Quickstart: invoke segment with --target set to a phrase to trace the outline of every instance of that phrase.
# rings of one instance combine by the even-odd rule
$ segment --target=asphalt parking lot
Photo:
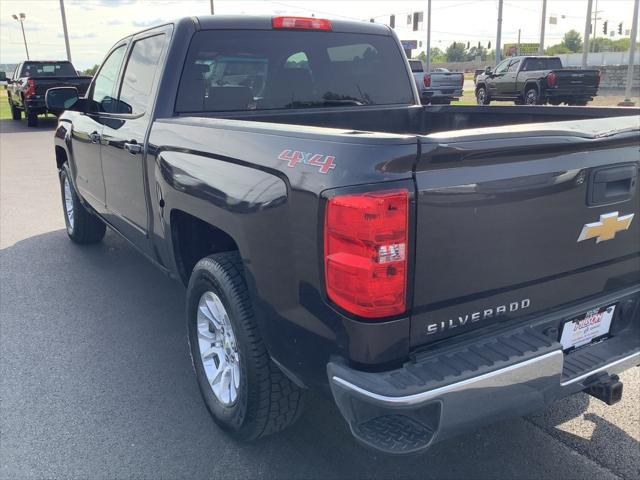
[[[336,407],[328,399],[309,395],[305,413],[294,428],[251,444],[236,443],[215,428],[202,402],[190,366],[183,315],[184,288],[159,272],[115,234],[108,232],[103,244],[81,248],[68,241],[64,228],[52,143],[53,119],[49,119],[36,129],[27,129],[25,122],[0,121],[0,473],[1,479],[80,478],[239,478],[352,478],[494,478],[631,479],[640,477],[640,369],[633,369],[622,376],[625,386],[624,400],[611,408],[583,394],[561,401],[546,411],[527,418],[506,421],[435,446],[426,455],[415,457],[387,457],[363,448],[353,440]]]

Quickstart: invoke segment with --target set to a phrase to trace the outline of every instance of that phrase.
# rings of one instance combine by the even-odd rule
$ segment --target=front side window
[[[122,45],[113,51],[105,61],[95,79],[92,93],[89,104],[90,111],[95,112],[117,113],[116,101],[115,100],[116,83],[126,48],[126,46]]]
[[[504,60],[496,67],[495,72],[496,73],[501,73],[505,72],[507,68],[510,61],[511,60]]]
[[[176,112],[235,111],[364,105],[414,104],[413,91],[401,52],[391,36],[348,33],[301,31],[212,31],[199,31],[193,37],[183,70],[176,103]]]

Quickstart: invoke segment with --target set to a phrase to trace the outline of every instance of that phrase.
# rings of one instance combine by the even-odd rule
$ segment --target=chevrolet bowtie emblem
[[[600,220],[597,222],[586,224],[583,228],[581,233],[577,241],[579,242],[591,239],[596,237],[596,243],[614,239],[617,232],[628,230],[635,215],[631,214],[619,217],[619,212],[613,212],[611,213],[600,215]]]

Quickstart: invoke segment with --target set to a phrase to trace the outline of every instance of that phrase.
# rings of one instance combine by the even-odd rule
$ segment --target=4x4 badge
[[[634,214],[630,214],[620,217],[619,216],[619,212],[613,212],[611,213],[600,215],[600,220],[597,222],[586,224],[583,228],[577,242],[588,240],[596,237],[596,243],[614,239],[616,234],[621,231],[628,230],[634,217]]]

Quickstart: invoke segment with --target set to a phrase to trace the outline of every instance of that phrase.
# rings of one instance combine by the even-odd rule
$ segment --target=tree
[[[567,47],[562,44],[557,44],[549,47],[545,49],[545,54],[548,55],[557,55],[561,54],[572,53]]]
[[[562,45],[571,52],[577,52],[581,51],[583,46],[582,42],[582,38],[579,32],[573,29],[565,33],[563,40],[560,45]]]
[[[86,69],[83,72],[83,74],[92,76],[95,75],[95,74],[98,69],[100,65],[99,64],[95,64],[93,67]]]
[[[446,50],[446,58],[448,62],[461,62],[466,60],[466,47],[464,43],[460,42],[453,42]]]

